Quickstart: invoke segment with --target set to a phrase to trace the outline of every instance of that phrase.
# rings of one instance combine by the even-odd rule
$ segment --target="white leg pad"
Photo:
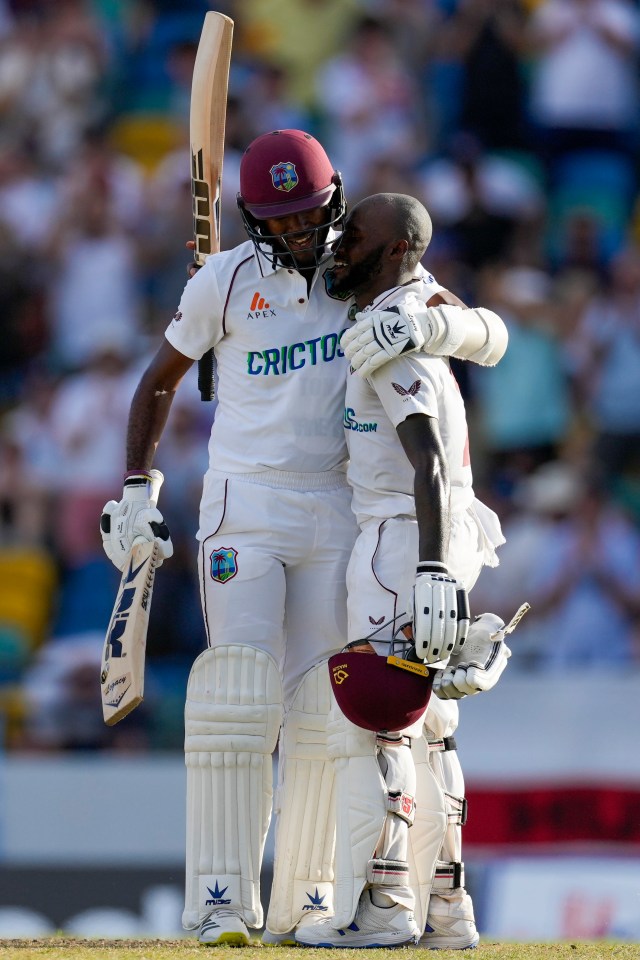
[[[261,861],[271,814],[272,792],[272,757],[277,741],[282,715],[282,691],[279,673],[274,660],[265,652],[244,645],[224,645],[206,650],[195,661],[189,678],[185,711],[185,758],[187,769],[186,895],[183,926],[191,930],[218,906],[227,906],[240,912],[248,926],[260,927],[263,921],[259,884]]]
[[[334,761],[336,784],[335,911],[332,926],[338,929],[348,926],[353,920],[361,893],[367,881],[367,866],[381,838],[387,814],[386,787],[377,759],[376,733],[355,726],[345,718],[332,695],[332,703],[328,726],[328,753]]]
[[[279,773],[275,807],[277,820],[273,883],[266,925],[271,933],[282,934],[291,931],[304,916],[329,917],[333,912],[333,862],[335,847],[334,766],[327,753],[327,723],[331,694],[327,664],[323,661],[305,675],[285,716],[279,747]]]
[[[415,898],[409,882],[408,841],[409,828],[414,824],[416,804],[416,773],[412,755],[410,739],[400,733],[390,734],[381,733],[377,735],[378,763],[384,778],[387,794],[387,813],[383,833],[373,859],[368,862],[367,879],[371,885],[385,888],[381,891],[397,903],[413,911]]]
[[[431,769],[443,792],[447,817],[447,827],[438,858],[427,921],[430,927],[437,931],[442,929],[442,917],[449,918],[453,924],[452,931],[439,942],[437,933],[428,938],[427,942],[455,945],[453,933],[457,930],[465,944],[478,935],[475,931],[473,904],[465,889],[464,866],[462,859],[462,830],[466,817],[465,787],[463,773],[456,750],[430,750],[429,755]],[[446,729],[444,736],[450,736],[456,728],[452,717],[448,725],[439,729]],[[433,731],[428,728],[429,718],[427,713],[426,736],[434,740]],[[462,925],[461,932],[456,925],[459,921]],[[449,701],[438,701],[445,704]]]
[[[462,856],[462,845],[461,828],[464,822],[466,809],[464,797],[465,789],[463,776],[457,752],[457,751],[430,752],[430,764],[433,772],[444,793],[447,813],[447,830],[439,859],[444,861],[459,862]]]
[[[425,927],[429,900],[432,891],[437,863],[447,830],[447,816],[445,794],[431,768],[427,743],[424,737],[412,741],[412,752],[416,773],[416,813],[413,826],[409,833],[409,849],[410,883],[416,895],[414,908],[415,920],[422,931]]]

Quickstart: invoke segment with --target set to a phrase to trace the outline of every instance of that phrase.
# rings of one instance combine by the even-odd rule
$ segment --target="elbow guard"
[[[425,313],[415,311],[425,337],[424,350],[437,356],[450,356],[488,366],[496,365],[506,352],[508,341],[508,334],[505,324],[497,314],[486,308],[465,308],[446,304],[427,308]]]

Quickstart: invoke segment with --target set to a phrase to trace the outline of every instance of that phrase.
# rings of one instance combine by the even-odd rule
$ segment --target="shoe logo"
[[[212,898],[205,900],[205,906],[216,905],[225,905],[231,903],[231,899],[223,899],[225,893],[227,889],[227,886],[220,891],[217,880],[213,890],[207,886],[207,889]]]
[[[400,395],[404,397],[413,396],[417,393],[420,388],[421,384],[421,380],[417,380],[412,383],[408,389],[392,381],[392,385],[395,391]]]
[[[312,894],[307,892],[306,894],[310,901],[310,903],[303,906],[303,911],[328,911],[328,906],[323,904],[326,895],[322,896],[319,895],[318,889],[316,886],[315,892],[315,896]]]

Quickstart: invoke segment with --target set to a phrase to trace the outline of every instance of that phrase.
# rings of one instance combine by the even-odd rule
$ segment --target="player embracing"
[[[241,161],[239,203],[249,240],[233,249],[212,256],[188,282],[162,345],[143,375],[132,404],[127,435],[127,473],[122,500],[110,502],[102,530],[106,551],[122,567],[137,536],[155,539],[151,522],[162,522],[150,499],[150,471],[177,386],[191,365],[213,347],[216,356],[218,402],[209,445],[210,460],[200,505],[198,566],[208,647],[195,661],[188,682],[185,723],[187,778],[186,900],[182,923],[206,944],[247,945],[250,929],[263,926],[259,872],[273,805],[277,814],[274,878],[264,940],[293,941],[293,929],[333,910],[333,764],[326,751],[330,691],[326,661],[345,644],[346,632],[346,568],[357,533],[346,476],[347,452],[342,422],[347,365],[339,339],[347,324],[343,302],[328,295],[323,280],[346,211],[341,180],[319,142],[301,130],[283,130],[262,135],[250,144]],[[506,349],[505,327],[496,316],[489,324],[462,310],[449,320],[434,324],[426,312],[416,324],[399,323],[387,338],[360,328],[354,346],[366,364],[382,364],[396,354],[422,346],[494,364]],[[273,798],[272,755],[279,744],[279,782]],[[161,540],[161,557],[170,554],[170,541]]]
[[[428,698],[435,676],[440,697],[455,697],[494,685],[510,653],[503,641],[503,622],[490,613],[476,619],[470,629],[467,596],[484,564],[497,565],[495,549],[503,541],[497,516],[474,497],[464,403],[447,359],[416,352],[401,356],[364,377],[348,374],[344,423],[350,458],[348,474],[359,533],[347,572],[349,647],[329,661],[336,698],[329,725],[329,750],[336,763],[337,834],[335,915],[299,929],[295,939],[307,946],[344,947],[397,946],[413,942],[432,948],[470,948],[478,943],[471,902],[465,891],[459,833],[465,806],[462,775],[450,740],[457,724],[456,700]],[[341,240],[335,245],[329,286],[336,295],[355,294],[355,308],[385,324],[423,310],[425,280],[418,266],[431,238],[431,221],[425,208],[414,197],[381,193],[360,202],[348,216]],[[414,645],[407,664],[417,675],[361,653],[386,653],[399,627],[408,623]],[[469,685],[467,671],[480,654],[479,668]],[[420,662],[428,665],[420,677]]]

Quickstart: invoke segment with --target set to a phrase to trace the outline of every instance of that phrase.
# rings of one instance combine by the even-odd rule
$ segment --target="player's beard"
[[[362,289],[366,289],[373,279],[382,272],[382,255],[386,245],[382,244],[358,263],[349,265],[346,269],[339,270],[337,276],[335,267],[327,271],[328,288],[331,295],[335,295],[339,297],[356,294]]]

